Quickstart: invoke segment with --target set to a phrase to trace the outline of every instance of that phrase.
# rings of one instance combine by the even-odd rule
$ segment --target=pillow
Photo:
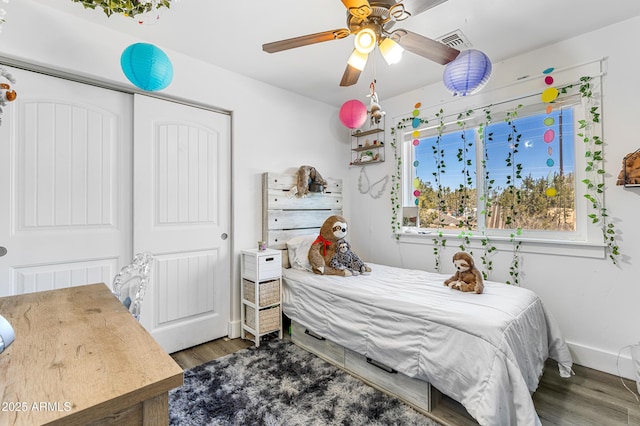
[[[289,261],[292,268],[300,270],[312,271],[308,258],[308,253],[311,246],[317,237],[317,235],[305,235],[294,237],[287,241],[286,245],[287,245]]]

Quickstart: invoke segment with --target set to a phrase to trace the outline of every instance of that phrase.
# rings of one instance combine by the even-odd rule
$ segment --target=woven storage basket
[[[260,320],[259,329],[256,333],[263,333],[271,331],[275,331],[280,329],[280,321],[281,317],[280,312],[280,306],[275,306],[273,307],[259,310]],[[247,305],[245,308],[246,321],[246,325],[254,329],[255,331],[255,324],[256,320],[255,315],[255,309]]]
[[[280,279],[263,282],[258,283],[260,291],[258,306],[261,307],[280,302]],[[251,301],[255,301],[255,296],[256,286],[254,282],[243,278],[243,290],[245,299]]]

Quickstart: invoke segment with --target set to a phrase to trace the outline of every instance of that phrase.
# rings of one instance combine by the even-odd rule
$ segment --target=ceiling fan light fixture
[[[404,49],[396,42],[392,38],[387,37],[381,42],[379,46],[380,52],[388,65],[396,64],[401,60]]]
[[[367,27],[362,29],[355,34],[354,42],[355,48],[360,52],[364,54],[368,54],[375,48],[376,42],[376,34],[373,29]]]
[[[368,53],[362,53],[355,48],[348,60],[347,63],[354,68],[360,71],[363,71],[366,65],[368,57]]]

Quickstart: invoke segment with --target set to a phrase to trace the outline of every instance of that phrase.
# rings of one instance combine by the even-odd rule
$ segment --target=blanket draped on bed
[[[352,277],[320,276],[307,271],[285,269],[283,305],[285,314],[293,320],[334,342],[396,369],[407,376],[428,381],[440,391],[460,402],[481,425],[539,425],[540,421],[530,396],[537,388],[547,357],[557,360],[562,378],[571,375],[572,358],[556,323],[545,309],[540,299],[531,290],[490,281],[485,282],[484,294],[465,293],[450,289],[442,284],[448,275],[371,264],[372,274]]]

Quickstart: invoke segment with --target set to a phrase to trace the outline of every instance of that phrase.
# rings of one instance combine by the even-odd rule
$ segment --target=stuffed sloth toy
[[[348,270],[354,275],[359,275],[359,274],[368,272],[371,270],[367,266],[359,257],[356,253],[352,251],[350,243],[343,239],[337,240],[337,251],[332,257],[329,264],[331,267],[340,270]]]
[[[459,290],[465,292],[474,292],[478,294],[483,293],[483,282],[482,275],[479,270],[475,267],[473,258],[468,253],[462,252],[456,252],[453,257],[453,262],[457,271],[453,276],[445,281],[444,285],[449,286],[450,288]]]
[[[314,167],[307,165],[299,166],[296,176],[296,186],[293,187],[291,191],[293,195],[300,197],[306,197],[311,192],[324,192],[327,185],[327,182]]]
[[[342,216],[336,215],[332,215],[326,219],[321,228],[319,235],[311,246],[309,250],[308,258],[313,272],[317,274],[330,275],[349,276],[353,275],[351,271],[347,269],[339,269],[335,268],[330,265],[331,260],[338,250],[338,241],[346,237],[348,225],[346,221]],[[364,264],[366,273],[372,270]]]

